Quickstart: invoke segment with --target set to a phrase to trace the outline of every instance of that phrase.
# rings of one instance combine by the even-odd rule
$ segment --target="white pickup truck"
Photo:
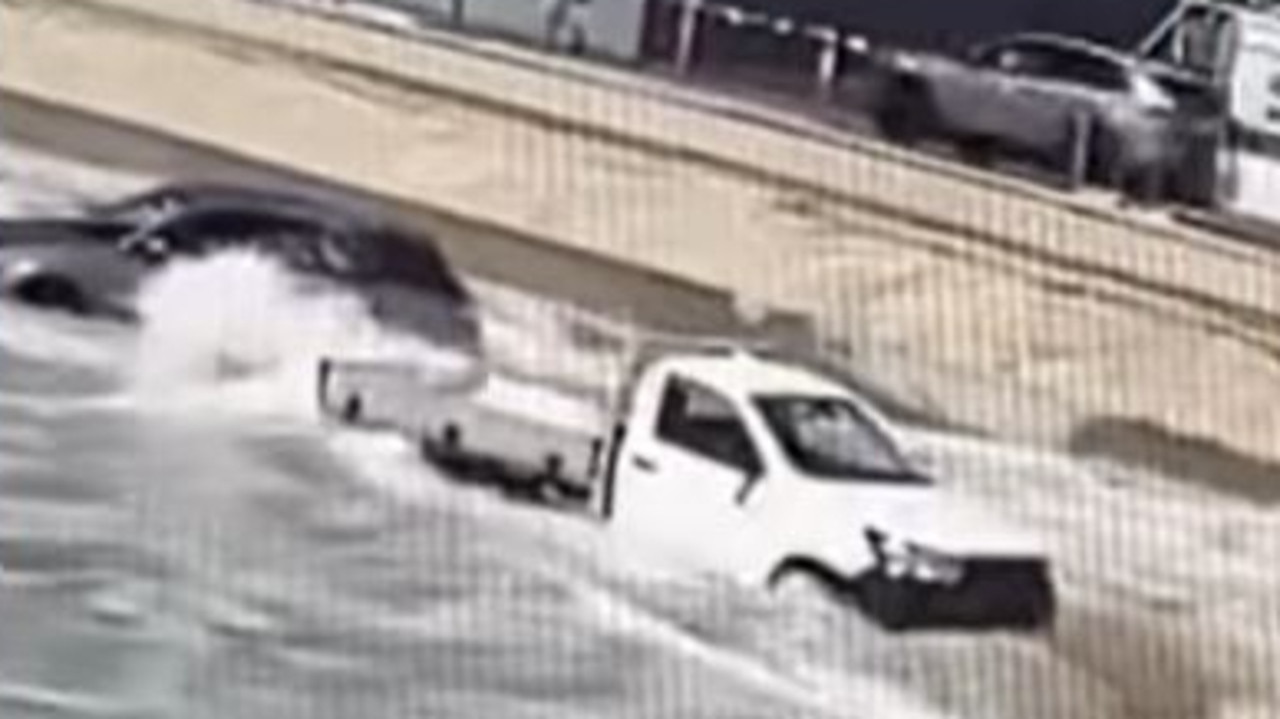
[[[1022,628],[1044,627],[1054,618],[1055,596],[1047,558],[1034,539],[938,487],[906,459],[888,422],[864,398],[820,372],[739,349],[674,352],[636,365],[610,411],[602,409],[595,421],[559,422],[545,410],[513,407],[487,400],[484,383],[451,384],[428,381],[411,368],[329,360],[320,366],[318,396],[323,413],[350,423],[391,426],[417,440],[425,459],[454,475],[484,478],[513,492],[579,507],[706,566],[770,588],[789,581],[816,583],[890,627],[953,625]]]

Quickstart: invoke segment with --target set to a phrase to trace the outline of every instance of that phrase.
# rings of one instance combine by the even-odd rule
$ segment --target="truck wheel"
[[[770,573],[766,583],[767,588],[771,593],[784,598],[793,598],[807,602],[816,599],[827,601],[837,594],[835,581],[831,572],[815,562],[803,559],[791,559],[783,562]]]
[[[856,584],[853,594],[859,609],[882,626],[893,631],[903,630],[911,626],[918,618],[920,596],[901,583],[878,574],[866,576]]]

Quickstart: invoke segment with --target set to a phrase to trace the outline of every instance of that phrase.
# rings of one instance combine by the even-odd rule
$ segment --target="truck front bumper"
[[[974,559],[965,561],[963,576],[951,583],[923,582],[915,579],[891,577],[881,569],[872,570],[853,579],[847,587],[847,594],[862,611],[890,629],[958,627],[963,628],[1012,629],[1033,630],[1051,626],[1056,612],[1056,597],[1047,563],[1041,560]]]

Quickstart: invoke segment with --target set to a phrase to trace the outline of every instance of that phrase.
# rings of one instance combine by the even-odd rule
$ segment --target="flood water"
[[[904,430],[946,486],[1040,532],[1053,553],[1064,600],[1061,621],[1050,635],[942,632],[891,635],[819,597],[779,596],[672,565],[594,521],[517,504],[451,482],[418,463],[399,438],[328,426],[310,407],[313,360],[324,352],[349,350],[444,362],[431,347],[387,333],[363,313],[355,297],[299,295],[286,272],[252,256],[224,256],[167,271],[145,290],[143,326],[119,327],[59,317],[0,302],[0,715],[7,717],[236,717],[809,717],[1022,719],[1029,717],[1254,718],[1280,714],[1280,514],[1272,507],[1212,495],[1150,474],[954,436]],[[530,376],[564,380],[598,370],[600,350],[574,346],[570,307],[479,282],[495,354]],[[149,182],[7,146],[0,155],[0,200],[5,214],[68,212],[85,200],[125,191]],[[572,399],[529,386],[506,400],[551,413]]]

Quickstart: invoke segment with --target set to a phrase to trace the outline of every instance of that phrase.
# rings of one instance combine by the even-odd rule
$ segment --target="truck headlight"
[[[963,580],[965,573],[965,565],[963,559],[910,542],[893,541],[882,531],[870,529],[865,533],[878,559],[881,571],[890,579],[914,581],[927,584],[954,585]]]

